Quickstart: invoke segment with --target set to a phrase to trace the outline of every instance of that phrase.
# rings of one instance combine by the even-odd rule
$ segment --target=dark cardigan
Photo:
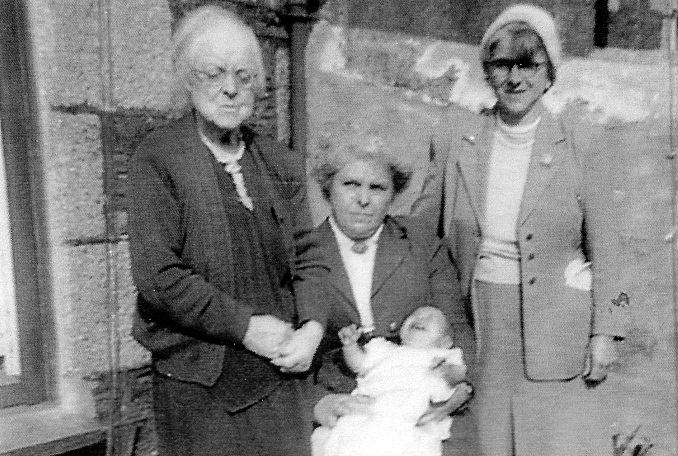
[[[224,398],[228,411],[236,411],[252,404],[272,392],[284,377],[265,360],[244,349],[241,343],[252,315],[263,313],[254,301],[247,303],[234,299],[229,292],[233,286],[235,262],[232,251],[228,222],[212,156],[199,137],[195,120],[191,114],[149,135],[141,144],[133,157],[130,173],[129,235],[133,279],[138,291],[137,309],[133,329],[133,337],[152,352],[154,369],[159,373],[179,380],[212,386],[224,371],[231,397]],[[243,127],[243,136],[261,174],[259,184],[266,193],[289,255],[289,267],[292,267],[294,226],[308,227],[310,220],[305,199],[304,159],[285,147]],[[289,282],[279,286],[287,298],[276,316],[291,322],[296,318]]]

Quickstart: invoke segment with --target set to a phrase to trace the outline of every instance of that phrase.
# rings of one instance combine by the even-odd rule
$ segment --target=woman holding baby
[[[448,337],[431,344],[442,350],[449,350],[453,343],[469,350],[472,338],[460,294],[454,266],[445,247],[413,219],[387,215],[393,200],[407,187],[411,173],[388,154],[383,142],[376,133],[351,124],[348,130],[323,151],[323,158],[313,172],[331,209],[331,215],[313,231],[300,238],[297,249],[295,295],[301,326],[283,352],[283,356],[272,362],[292,371],[307,369],[318,346],[313,371],[320,401],[315,408],[316,420],[325,427],[332,427],[340,416],[367,413],[374,399],[359,395],[347,395],[356,387],[356,375],[347,364],[338,332],[354,326],[358,347],[367,347],[375,339],[391,343],[399,340],[407,317],[420,307],[437,309],[445,322],[441,327],[451,324]],[[474,455],[473,431],[465,428],[471,424],[468,416],[454,417],[451,436],[444,444],[444,454]],[[469,399],[470,391],[464,383],[435,408],[427,403],[425,409],[418,412],[422,427],[427,422],[440,421]],[[425,370],[450,379],[455,384],[463,380],[465,371],[456,370],[459,366],[445,363],[442,357],[439,363],[431,361]],[[421,330],[428,323],[420,322],[412,331]]]

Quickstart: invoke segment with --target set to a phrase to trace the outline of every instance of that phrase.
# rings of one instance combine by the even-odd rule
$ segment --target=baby
[[[357,374],[357,386],[351,394],[368,396],[374,399],[368,414],[352,414],[341,417],[332,429],[322,426],[314,431],[312,438],[313,456],[354,456],[358,454],[369,456],[439,456],[442,452],[442,441],[449,437],[451,417],[419,424],[422,417],[429,409],[432,403],[443,402],[449,399],[455,391],[455,386],[465,378],[466,371],[460,348],[453,348],[452,329],[444,314],[436,307],[420,307],[407,317],[399,331],[401,346],[380,338],[374,338],[361,347],[358,343],[360,332],[355,325],[342,328],[339,332],[346,364]],[[446,369],[434,369],[442,364],[447,364]],[[443,377],[442,370],[447,372]]]

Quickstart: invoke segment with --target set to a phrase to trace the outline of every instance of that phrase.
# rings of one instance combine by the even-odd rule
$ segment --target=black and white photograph
[[[678,0],[0,0],[0,456],[678,456]]]

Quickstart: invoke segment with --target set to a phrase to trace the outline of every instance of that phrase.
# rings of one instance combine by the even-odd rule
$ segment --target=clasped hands
[[[282,372],[291,373],[303,372],[309,369],[315,352],[323,335],[322,325],[311,320],[295,331],[291,324],[271,315],[255,315],[250,318],[249,324],[242,342],[245,348],[258,355],[271,360],[271,363],[279,367]]]

